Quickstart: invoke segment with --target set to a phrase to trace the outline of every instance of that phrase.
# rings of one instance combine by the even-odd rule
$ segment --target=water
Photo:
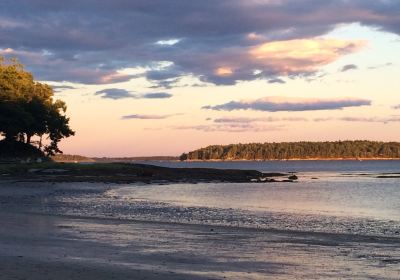
[[[272,161],[266,162],[241,161],[237,162],[153,162],[152,164],[170,167],[205,167],[235,169],[254,169],[264,172],[300,172],[300,180],[295,184],[287,183],[265,184],[203,184],[191,185],[185,184],[162,186],[132,188],[121,188],[118,193],[131,198],[136,197],[150,201],[161,201],[176,205],[227,208],[237,208],[243,210],[332,215],[400,220],[400,178],[376,178],[383,175],[395,175],[400,172],[400,161]]]
[[[0,211],[6,218],[1,235],[10,237],[4,241],[6,253],[26,256],[38,254],[40,258],[78,260],[82,263],[98,261],[119,266],[156,271],[196,272],[214,279],[399,279],[400,209],[400,178],[377,178],[384,173],[399,173],[398,162],[307,162],[277,162],[189,163],[195,165],[231,168],[257,169],[263,171],[297,172],[299,183],[252,183],[240,184],[218,183],[180,184],[138,184],[124,185],[91,183],[59,183],[55,184],[30,182],[4,183],[0,188]],[[173,223],[212,225],[207,227],[181,226]],[[162,162],[157,164],[174,166],[183,164]],[[23,216],[31,212],[50,215]],[[90,217],[90,219],[70,219],[70,216]],[[313,232],[324,232],[329,234],[313,234]],[[7,212],[20,214],[7,216]],[[62,219],[55,219],[54,215],[60,215]],[[130,221],[147,221],[142,224]]]
[[[342,233],[373,235],[400,236],[400,178],[378,178],[383,175],[398,176],[400,161],[287,161],[281,162],[195,162],[191,163],[171,162],[152,162],[164,166],[256,169],[262,171],[297,172],[299,179],[296,183],[277,182],[273,183],[209,183],[187,184],[119,185],[113,187],[101,196],[73,197],[62,200],[68,204],[69,214],[114,217],[121,219],[147,220],[196,224],[206,224],[269,229]],[[76,205],[75,209],[71,204]]]
[[[246,169],[257,170],[267,172],[325,172],[369,172],[375,173],[384,172],[400,172],[400,160],[364,160],[366,161],[350,160],[341,161],[336,160],[316,161],[317,160],[304,161],[298,160],[300,161],[216,161],[202,162],[160,161],[149,161],[137,162],[139,163],[150,164],[167,167],[175,167],[180,168],[184,167],[195,168],[203,168],[236,169]]]
[[[142,186],[136,187],[126,186],[113,191],[115,195],[128,199],[152,202],[162,202],[176,206],[191,207],[203,207],[227,209],[235,209],[260,212],[274,212],[300,214],[313,214],[373,218],[378,219],[389,219],[400,221],[400,194],[399,179],[392,179],[333,177],[325,175],[316,180],[300,179],[299,183],[277,183],[255,184],[209,183]]]

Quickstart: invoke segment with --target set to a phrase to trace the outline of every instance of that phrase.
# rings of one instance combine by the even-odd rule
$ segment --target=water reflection
[[[178,206],[191,207],[191,206],[200,207],[229,208],[254,211],[283,212],[288,213],[328,215],[354,217],[364,217],[376,219],[388,219],[400,221],[400,204],[399,179],[381,179],[370,176],[343,176],[337,173],[314,173],[303,173],[299,182],[295,183],[240,184],[223,183],[215,184],[185,184],[142,186],[136,187],[127,186],[112,190],[109,194],[123,198],[168,203]]]

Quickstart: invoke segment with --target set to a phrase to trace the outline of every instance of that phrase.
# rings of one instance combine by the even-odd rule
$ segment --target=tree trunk
[[[18,136],[18,141],[23,142],[21,143],[25,143],[25,135],[22,133],[21,132]]]
[[[43,135],[40,135],[39,146],[40,151],[42,148],[42,139]]]

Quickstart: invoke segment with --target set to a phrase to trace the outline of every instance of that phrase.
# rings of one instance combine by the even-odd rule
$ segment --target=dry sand
[[[57,185],[46,185],[38,187],[29,187],[25,184],[0,182],[0,279],[167,279],[374,279],[400,279],[400,238],[376,237],[336,234],[308,233],[209,226],[205,225],[187,225],[168,223],[122,221],[114,219],[85,218],[32,212],[36,203],[46,204],[46,194],[57,188]],[[99,185],[100,190],[105,186]]]

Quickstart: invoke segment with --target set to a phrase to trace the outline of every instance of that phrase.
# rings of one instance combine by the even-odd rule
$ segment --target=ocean
[[[115,186],[101,197],[75,198],[69,203],[79,203],[79,211],[85,213],[84,209],[91,215],[110,216],[123,219],[231,226],[240,227],[319,232],[342,233],[387,236],[400,236],[400,161],[291,161],[249,162],[151,162],[151,164],[172,167],[198,167],[252,169],[268,172],[296,172],[299,180],[293,183],[284,182],[268,183],[236,183],[158,184],[121,185]]]

